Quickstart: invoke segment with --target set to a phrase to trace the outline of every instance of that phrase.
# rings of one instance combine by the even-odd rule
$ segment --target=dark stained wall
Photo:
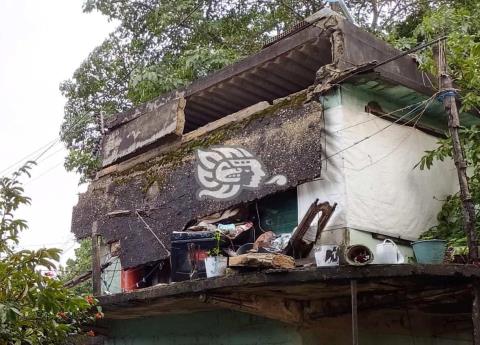
[[[80,196],[78,204],[73,211],[72,230],[78,238],[90,237],[93,222],[98,221],[98,231],[107,242],[120,240],[122,249],[121,254],[122,267],[131,267],[148,262],[167,258],[168,254],[162,247],[136,214],[136,210],[140,210],[142,217],[165,245],[170,248],[169,238],[172,231],[182,230],[189,221],[230,207],[242,203],[247,202],[297,186],[301,182],[308,181],[320,176],[322,151],[321,139],[322,131],[322,110],[320,104],[315,102],[305,103],[306,93],[301,93],[283,100],[239,122],[234,122],[183,143],[175,149],[121,173],[114,173],[103,177],[93,182],[86,193]],[[260,189],[242,193],[238,198],[228,201],[197,200],[196,195],[198,187],[195,177],[195,162],[194,149],[213,145],[239,145],[253,152],[262,160],[269,175],[283,174],[289,179],[285,186],[265,185]],[[118,211],[126,211],[115,215],[110,213]]]

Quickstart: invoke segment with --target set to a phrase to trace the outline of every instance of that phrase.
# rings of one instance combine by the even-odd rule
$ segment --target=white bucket
[[[375,261],[373,262],[376,264],[399,264],[404,263],[405,260],[404,257],[399,250],[395,242],[389,239],[385,239],[382,243],[376,245]]]
[[[205,265],[207,278],[223,276],[226,274],[226,270],[228,261],[228,257],[219,256],[215,256],[213,257],[209,257],[205,258]]]
[[[317,267],[334,266],[339,266],[339,261],[340,249],[338,245],[320,245],[315,252],[315,258]]]

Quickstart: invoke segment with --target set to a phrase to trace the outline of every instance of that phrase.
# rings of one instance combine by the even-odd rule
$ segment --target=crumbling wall
[[[165,147],[164,153],[152,159],[136,165],[125,171],[111,173],[93,182],[86,193],[80,196],[79,201],[73,212],[72,230],[78,238],[90,237],[93,221],[97,222],[99,234],[103,236],[107,242],[119,240],[122,248],[120,256],[123,267],[131,267],[148,262],[167,258],[168,254],[146,226],[143,219],[168,249],[171,231],[181,231],[189,221],[239,204],[255,200],[271,194],[297,186],[301,182],[312,180],[320,176],[322,152],[321,136],[323,126],[321,105],[315,102],[305,103],[306,91],[278,101],[265,109],[239,121],[233,121],[197,137],[190,135],[188,140],[177,144],[172,151]],[[285,186],[265,185],[258,189],[244,192],[234,200],[227,201],[197,200],[196,195],[198,187],[195,177],[195,149],[208,147],[214,145],[239,145],[256,154],[263,162],[270,177],[281,173],[289,179]],[[143,220],[137,215],[137,211],[141,214]]]

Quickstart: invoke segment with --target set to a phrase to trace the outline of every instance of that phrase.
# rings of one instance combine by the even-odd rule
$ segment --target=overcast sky
[[[88,55],[91,50],[101,43],[114,26],[99,14],[83,14],[82,9],[83,0],[0,0],[0,175],[5,175],[4,169],[57,137],[62,119],[64,100],[59,91],[59,83],[71,76],[73,72]],[[30,229],[23,234],[21,244],[23,248],[34,249],[44,246],[61,248],[66,251],[65,257],[73,255],[74,241],[70,230],[71,212],[79,194],[78,178],[75,174],[66,172],[62,164],[65,154],[62,144],[56,144],[39,162],[33,172],[32,179],[26,182],[26,194],[32,198],[32,206],[22,210],[21,216],[28,220]]]

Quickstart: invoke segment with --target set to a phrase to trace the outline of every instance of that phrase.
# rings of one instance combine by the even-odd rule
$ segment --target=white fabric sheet
[[[425,152],[435,148],[438,139],[414,128],[393,123],[370,114],[352,109],[344,105],[330,109],[325,112],[326,128],[326,144],[324,157],[331,157],[323,164],[322,179],[300,185],[298,189],[299,222],[313,201],[318,198],[322,201],[337,202],[338,206],[334,216],[326,229],[332,229],[343,227],[374,232],[409,239],[416,239],[425,231],[436,224],[436,217],[441,208],[443,198],[459,190],[453,161],[435,162],[431,170],[413,169]]]

